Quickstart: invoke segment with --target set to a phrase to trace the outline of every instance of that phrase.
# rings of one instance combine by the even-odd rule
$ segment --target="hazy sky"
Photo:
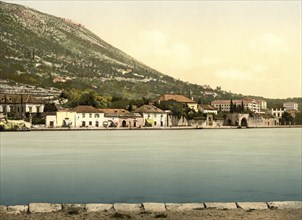
[[[281,98],[302,96],[301,85],[301,1],[178,1],[43,1],[28,1],[24,0],[7,1],[28,6],[43,12],[62,17],[69,18],[82,24],[106,41],[146,64],[165,74],[190,82],[213,87],[220,86],[225,90],[248,95],[258,95],[270,98]]]

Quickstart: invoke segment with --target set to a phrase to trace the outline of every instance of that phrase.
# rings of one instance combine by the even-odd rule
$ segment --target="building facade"
[[[131,113],[128,111],[124,109],[99,109],[100,112],[104,113],[104,125],[108,127],[127,128],[139,128],[144,126],[144,121],[142,115],[138,113]]]
[[[91,127],[98,128],[103,126],[104,118],[104,113],[101,112],[96,108],[92,106],[82,105],[80,105],[70,110],[71,112],[75,112],[76,114],[75,123],[75,127],[82,128],[87,127],[85,128]]]
[[[281,119],[283,112],[284,114],[284,109],[280,108],[273,108],[270,110],[270,114],[274,116],[274,117],[279,119],[280,117]]]
[[[232,101],[233,105],[240,106],[241,106],[243,102],[244,109],[248,109],[252,111],[253,112],[260,112],[261,108],[260,104],[255,99],[245,98],[247,99],[238,100],[215,100],[211,102],[212,107],[213,106],[220,111],[226,112],[230,112],[231,102]]]
[[[139,113],[141,114],[143,118],[144,126],[149,127],[167,127],[168,125],[168,123],[167,112],[164,111],[160,109],[155,106],[151,105],[143,105],[132,112],[135,113]]]
[[[217,115],[217,108],[213,107],[215,106],[207,105],[199,105],[198,108],[199,111],[206,114],[213,114]]]
[[[44,102],[37,99],[30,94],[0,94],[0,113],[1,113],[5,116],[13,116],[22,119],[27,115],[25,114],[33,114],[42,113],[44,110]]]
[[[286,111],[289,110],[298,110],[298,103],[294,102],[287,102],[283,103],[283,106]]]

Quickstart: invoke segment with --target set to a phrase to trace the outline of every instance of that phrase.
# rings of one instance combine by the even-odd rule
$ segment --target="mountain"
[[[99,94],[114,96],[120,96],[128,98],[143,97],[153,97],[158,94],[167,93],[177,93],[187,95],[200,96],[202,91],[213,90],[207,86],[203,86],[192,84],[178,80],[163,74],[147,66],[101,39],[82,25],[68,19],[53,16],[19,5],[1,2],[0,6],[1,22],[0,26],[1,32],[0,70],[2,79],[15,81],[32,85],[46,87],[55,87],[60,89],[75,88],[81,90],[89,88],[96,90]]]
[[[142,98],[140,97],[152,98],[160,94],[168,93],[181,94],[190,97],[205,103],[215,98],[224,99],[235,99],[245,97],[242,95],[224,91],[219,87],[213,89],[208,86],[194,84],[175,79],[151,68],[101,39],[82,25],[69,19],[52,16],[21,5],[11,4],[0,1],[0,14],[1,18],[0,27],[1,36],[0,59],[0,92],[7,90],[14,91],[14,88],[34,88],[35,94],[42,90],[44,95],[52,91],[56,95],[61,90],[67,90],[72,88],[78,90],[92,89],[102,96],[121,97],[129,99]]]

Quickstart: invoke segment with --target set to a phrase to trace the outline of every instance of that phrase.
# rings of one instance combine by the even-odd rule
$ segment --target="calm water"
[[[26,204],[33,202],[79,203],[102,202],[142,202],[146,201],[169,202],[249,201],[296,200],[301,200],[301,128],[295,129],[238,129],[216,130],[138,131],[71,131],[0,133],[1,143],[1,157],[0,204]]]

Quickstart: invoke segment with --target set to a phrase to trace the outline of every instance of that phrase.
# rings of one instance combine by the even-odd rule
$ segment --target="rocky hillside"
[[[205,94],[205,91],[209,92],[213,91],[210,87],[192,84],[178,80],[163,74],[145,65],[118,49],[107,43],[80,24],[65,18],[61,18],[42,13],[26,7],[18,5],[0,2],[0,9],[1,21],[0,25],[1,37],[0,65],[1,77],[4,80],[11,80],[32,85],[46,87],[55,87],[61,89],[75,88],[81,90],[89,88],[94,90],[103,95],[120,96],[127,98],[135,98],[143,96],[148,97],[153,97],[158,94],[167,93],[177,93],[186,95],[190,94],[197,98]],[[224,94],[219,89],[217,95]]]

